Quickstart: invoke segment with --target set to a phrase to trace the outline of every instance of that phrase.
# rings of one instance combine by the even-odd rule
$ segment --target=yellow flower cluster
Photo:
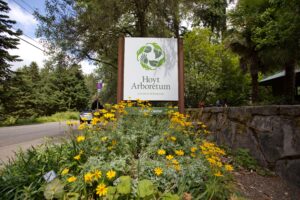
[[[214,171],[215,171],[214,175],[218,177],[219,177],[223,176],[221,172],[220,171],[222,168],[223,166],[226,171],[232,171],[233,169],[233,167],[231,165],[227,164],[224,166],[221,159],[222,156],[226,155],[225,151],[222,149],[218,147],[213,143],[205,141],[204,140],[200,146],[200,147],[202,154],[203,154],[213,170]]]
[[[171,112],[170,111],[171,120],[170,118],[171,122],[171,128],[176,128],[178,129],[182,127],[188,127],[192,126],[192,123],[187,121],[188,115],[185,115],[178,112],[173,112],[175,111]]]
[[[87,183],[92,183],[93,180],[97,181],[100,177],[101,179],[102,173],[100,170],[97,169],[93,172],[89,172],[84,175],[84,181]]]

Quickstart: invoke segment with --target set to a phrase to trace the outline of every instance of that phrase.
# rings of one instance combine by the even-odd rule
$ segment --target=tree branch
[[[87,53],[85,53],[85,55],[88,59],[101,63],[108,65],[114,68],[115,69],[117,69],[116,66],[111,63],[104,61],[94,58],[93,58]]]

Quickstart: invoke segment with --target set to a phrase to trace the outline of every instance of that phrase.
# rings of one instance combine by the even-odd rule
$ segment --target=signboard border
[[[180,113],[184,113],[184,68],[183,47],[183,39],[179,38],[177,39],[178,45],[178,82],[179,80],[178,89],[178,96],[179,94],[178,100],[179,98],[178,105],[179,111]],[[119,40],[118,51],[118,78],[117,99],[117,103],[121,102],[124,98],[123,96],[124,92],[123,90],[124,82],[124,54],[125,38],[120,36]]]

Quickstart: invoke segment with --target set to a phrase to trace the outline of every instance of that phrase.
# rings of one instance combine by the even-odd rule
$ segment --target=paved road
[[[45,137],[55,137],[64,136],[69,128],[65,122],[52,122],[50,123],[39,124],[31,125],[25,125],[21,126],[5,127],[0,128],[0,160],[7,162],[8,158],[14,156],[14,152],[20,148],[22,149],[26,149],[32,146],[44,143],[43,142]]]

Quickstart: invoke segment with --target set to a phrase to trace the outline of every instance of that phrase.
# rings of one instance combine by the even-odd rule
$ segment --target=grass
[[[2,123],[1,121],[0,123],[0,127],[8,126],[21,125],[34,124],[39,123],[56,122],[70,120],[79,120],[79,112],[73,111],[68,111],[64,112],[59,112],[54,114],[50,116],[45,116],[34,118],[21,119],[17,119],[13,117],[9,117],[7,120]]]

